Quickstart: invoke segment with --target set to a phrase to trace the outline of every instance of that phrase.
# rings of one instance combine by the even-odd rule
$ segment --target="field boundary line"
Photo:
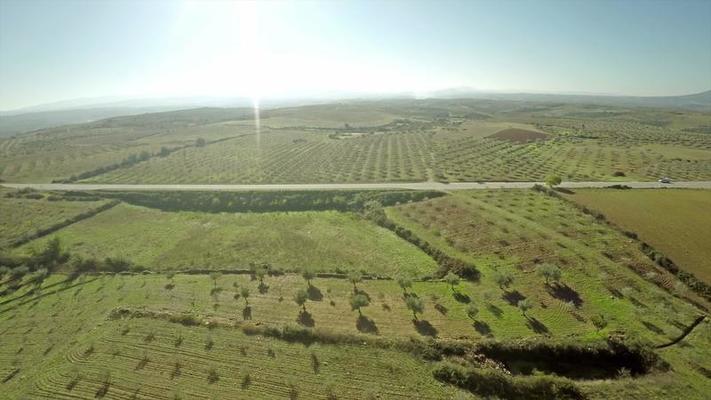
[[[121,203],[120,201],[114,200],[90,210],[67,219],[61,222],[46,228],[40,229],[29,235],[21,238],[13,242],[10,246],[16,248],[32,241],[46,236],[73,224],[77,223],[97,215],[112,208]]]
[[[655,349],[661,349],[669,347],[678,343],[688,336],[698,325],[706,319],[706,315],[700,315],[692,324],[685,328],[681,335],[671,341],[667,343],[655,346]]]

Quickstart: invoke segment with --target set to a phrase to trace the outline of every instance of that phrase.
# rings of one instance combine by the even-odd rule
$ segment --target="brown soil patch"
[[[539,132],[516,128],[509,128],[497,132],[489,136],[491,138],[510,141],[516,143],[526,143],[534,141],[543,139],[544,140],[548,138],[546,134]]]

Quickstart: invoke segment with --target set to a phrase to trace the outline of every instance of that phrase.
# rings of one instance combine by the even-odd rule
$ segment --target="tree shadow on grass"
[[[572,190],[567,188],[560,187],[556,187],[552,190],[554,190],[561,193],[570,194],[574,194],[576,193]]]
[[[458,292],[453,292],[453,296],[456,301],[467,304],[471,302],[471,300],[469,296],[465,294]]]
[[[268,292],[269,288],[269,286],[262,282],[262,283],[259,284],[258,289],[259,293],[261,294],[265,294]]]
[[[304,311],[302,310],[299,314],[296,321],[300,324],[306,327],[314,327],[315,323],[315,322],[312,316],[308,311]]]
[[[110,388],[111,384],[110,380],[106,379],[100,386],[95,394],[95,398],[102,398],[106,396]]]
[[[480,321],[475,321],[472,325],[477,332],[482,335],[482,336],[493,337],[492,331],[490,327],[486,322]]]
[[[613,287],[606,286],[606,289],[616,298],[621,299],[625,297],[623,293],[619,290]]]
[[[417,332],[423,336],[427,336],[436,337],[438,332],[436,328],[432,326],[430,322],[426,320],[414,320],[413,323]]]
[[[242,312],[243,320],[251,320],[252,318],[252,310],[251,306],[245,306]]]
[[[572,302],[577,309],[582,305],[583,301],[578,292],[572,288],[565,284],[555,283],[551,285],[548,285],[547,290],[550,295],[555,298],[565,302]]]
[[[629,296],[628,298],[636,307],[641,308],[648,308],[647,305],[641,302],[637,299],[635,297]]]
[[[436,310],[441,313],[439,314],[446,315],[447,315],[448,311],[448,308],[441,304],[438,303],[434,305],[435,310]]]
[[[525,318],[527,319],[526,325],[533,331],[538,334],[546,334],[550,332],[546,325],[541,322],[534,317],[529,317]]]
[[[520,301],[526,299],[526,297],[517,290],[513,290],[515,291],[508,291],[503,294],[502,297],[506,302],[513,306],[517,306],[519,302]]]
[[[307,290],[308,298],[309,300],[314,301],[322,301],[323,297],[322,291],[315,286],[311,285],[310,285]]]
[[[503,314],[503,310],[497,306],[493,304],[489,304],[488,303],[487,308],[497,319],[500,319],[501,318]]]
[[[662,335],[664,332],[661,328],[654,324],[653,323],[642,320],[642,324],[650,331],[656,334]]]
[[[378,334],[378,328],[375,321],[365,316],[362,315],[358,317],[356,323],[356,327],[360,332],[365,333],[374,334]]]

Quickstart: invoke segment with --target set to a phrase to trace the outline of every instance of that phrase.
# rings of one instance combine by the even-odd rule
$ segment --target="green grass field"
[[[606,314],[612,319],[623,321],[628,327],[638,324],[639,331],[658,334],[665,330],[653,328],[667,318],[664,298],[671,299],[668,294],[645,280],[649,279],[672,290],[677,280],[670,274],[647,259],[632,242],[620,233],[600,224],[563,201],[529,190],[494,190],[464,192],[445,197],[388,209],[388,213],[392,219],[449,254],[473,262],[483,272],[479,291],[496,293],[498,288],[494,279],[497,271],[507,271],[514,275],[514,287],[506,298],[510,299],[529,298],[553,321],[548,330],[555,331],[565,326],[572,330],[579,330],[578,323],[598,313]],[[563,273],[562,286],[554,288],[543,285],[537,270],[542,263],[551,263],[560,267]],[[645,319],[633,317],[645,309]]]
[[[0,191],[0,248],[9,246],[19,239],[62,222],[79,214],[92,210],[106,203],[105,201],[48,201],[44,199],[20,199],[3,197],[7,191]]]
[[[366,345],[366,338],[400,340],[427,338],[413,326],[410,312],[404,307],[401,292],[394,282],[370,281],[358,284],[359,289],[369,294],[373,302],[362,310],[369,324],[358,326],[358,315],[346,303],[353,286],[343,279],[317,279],[312,283],[323,295],[323,299],[307,301],[306,307],[314,330],[364,336],[363,345],[333,345],[318,343],[306,346],[259,335],[245,335],[240,326],[299,326],[299,308],[291,299],[294,291],[307,285],[299,276],[266,277],[267,292],[260,293],[257,282],[244,275],[222,275],[215,284],[205,275],[178,275],[171,280],[159,275],[131,276],[90,276],[71,282],[56,274],[28,295],[27,288],[0,298],[0,322],[4,345],[0,347],[0,370],[3,392],[11,397],[52,398],[123,398],[135,395],[139,398],[218,398],[226,396],[270,398],[288,398],[290,391],[298,390],[298,398],[325,398],[330,387],[338,393],[338,399],[383,398],[410,398],[415,391],[420,399],[470,398],[451,387],[433,380],[430,369],[436,365],[405,352]],[[709,386],[698,371],[708,367],[709,323],[704,323],[680,346],[670,347],[661,352],[665,360],[672,363],[673,372],[657,373],[639,378],[582,382],[580,387],[591,398],[643,398],[668,396],[700,399]],[[464,315],[464,304],[454,299],[446,283],[422,282],[410,289],[426,300],[426,308],[419,320],[429,322],[439,338],[481,338],[476,326],[489,326],[499,341],[533,336],[528,320],[517,309],[500,300],[486,300],[479,285],[464,285],[457,290],[481,302],[482,313],[475,327]],[[545,337],[576,337],[578,341],[594,340],[615,332],[650,335],[625,321],[612,320],[610,326],[599,332],[582,321],[565,329],[556,316],[559,310],[538,308],[530,312],[533,319],[553,328]],[[187,312],[218,327],[188,326],[149,317],[122,319],[108,318],[113,309],[120,307],[172,315]],[[245,316],[244,298],[234,299],[235,285],[251,288],[249,316]],[[667,332],[654,335],[658,344],[678,333],[674,324],[659,325]],[[672,318],[689,323],[684,306]],[[495,315],[485,311],[487,302],[500,309]],[[447,309],[446,315],[434,308],[436,303]]]
[[[270,263],[275,267],[292,271],[307,268],[323,272],[356,270],[378,275],[393,276],[404,271],[417,277],[431,274],[437,267],[432,259],[414,246],[400,239],[396,235],[353,214],[333,212],[303,212],[246,214],[181,212],[168,212],[128,205],[120,205],[93,218],[77,223],[43,239],[32,242],[16,250],[22,252],[42,248],[47,241],[56,236],[71,253],[91,258],[118,257],[127,259],[155,271],[200,269],[246,269],[250,263]]]
[[[570,198],[584,206],[601,212],[612,222],[625,230],[635,232],[645,241],[661,251],[684,269],[711,283],[711,246],[708,241],[711,236],[711,192],[702,190],[693,190],[668,189],[666,190],[577,190]]]

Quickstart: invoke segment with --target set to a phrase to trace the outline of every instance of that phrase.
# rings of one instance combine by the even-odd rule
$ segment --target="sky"
[[[598,0],[462,1],[273,1],[49,0],[0,0],[0,111],[69,99],[103,97],[142,98],[203,96],[265,99],[347,93],[411,93],[420,97],[440,88],[466,87],[487,91],[645,95],[676,95],[711,90],[711,1]]]

